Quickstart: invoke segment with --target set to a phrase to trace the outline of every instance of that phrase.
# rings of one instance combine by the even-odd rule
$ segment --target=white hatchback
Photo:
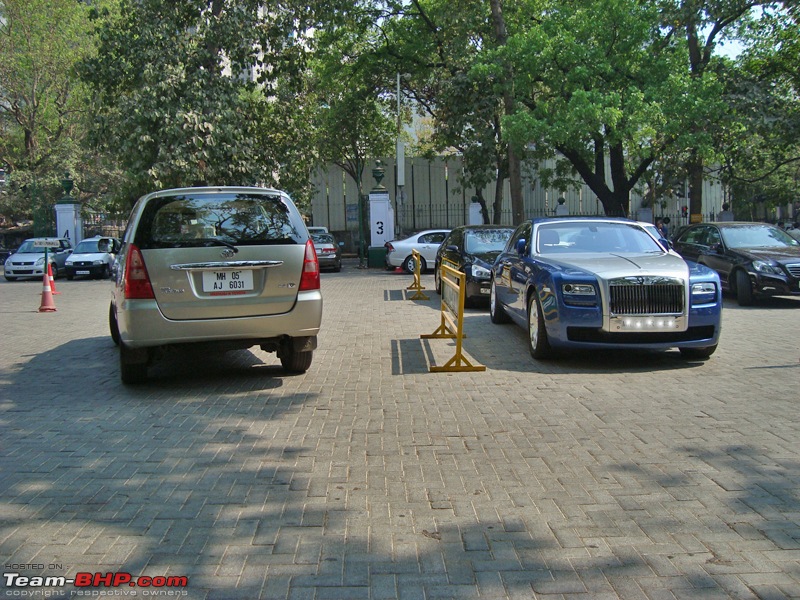
[[[115,259],[120,247],[120,241],[112,237],[98,236],[81,240],[76,246],[73,252],[65,261],[65,268],[67,279],[71,280],[75,277],[107,278],[112,276]]]

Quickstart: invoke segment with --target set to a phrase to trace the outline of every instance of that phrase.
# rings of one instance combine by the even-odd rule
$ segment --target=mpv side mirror
[[[524,238],[517,241],[515,248],[518,254],[522,255],[525,253],[526,245],[526,241]]]

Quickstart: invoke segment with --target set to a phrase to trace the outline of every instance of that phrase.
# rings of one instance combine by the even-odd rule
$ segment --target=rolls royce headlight
[[[595,295],[595,289],[593,285],[587,284],[577,284],[569,283],[562,285],[562,290],[564,294],[577,295],[587,296],[588,295]]]
[[[476,265],[472,265],[471,270],[472,276],[477,279],[489,279],[491,274],[489,269]]]
[[[771,274],[781,274],[780,268],[770,262],[759,260],[753,260],[752,265],[754,270],[760,273]]]
[[[707,304],[715,301],[717,294],[717,288],[715,283],[711,282],[694,283],[691,288],[691,298],[692,304]]]
[[[597,294],[594,285],[578,283],[566,283],[561,286],[562,295],[565,304],[569,305],[586,306],[594,306],[597,302]]]

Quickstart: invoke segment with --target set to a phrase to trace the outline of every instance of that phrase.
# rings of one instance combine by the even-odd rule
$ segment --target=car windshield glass
[[[43,254],[45,251],[45,247],[38,247],[34,246],[34,240],[26,240],[19,248],[16,252],[23,253],[39,253]],[[54,249],[48,249],[51,251]]]
[[[319,244],[333,244],[334,240],[332,236],[328,234],[312,234],[312,239],[314,243]]]
[[[105,239],[88,239],[82,241],[75,247],[74,252],[75,254],[88,253],[109,252],[109,242]]]
[[[541,254],[572,253],[650,253],[663,252],[664,250],[653,237],[637,225],[618,222],[573,221],[542,225],[538,228],[537,251]]]
[[[474,254],[496,251],[501,251],[505,246],[513,230],[509,229],[484,229],[482,230],[474,230],[466,232],[464,245],[465,251]]]
[[[759,225],[741,226],[727,228],[721,228],[722,237],[726,246],[730,248],[780,247],[795,246],[800,245],[798,241],[776,227]]]
[[[137,230],[137,243],[142,247],[184,247],[218,245],[300,244],[306,241],[305,227],[301,221],[295,217],[280,195],[274,194],[255,194],[220,193],[170,196],[153,200],[142,215],[142,223]]]

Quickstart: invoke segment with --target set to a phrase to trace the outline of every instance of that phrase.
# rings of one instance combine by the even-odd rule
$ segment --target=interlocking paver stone
[[[548,598],[569,599],[800,598],[800,421],[797,416],[800,357],[797,330],[800,299],[775,299],[745,309],[726,299],[720,348],[708,362],[684,362],[677,353],[588,353],[540,363],[529,358],[523,329],[491,324],[485,309],[466,310],[464,351],[488,370],[476,373],[428,373],[430,364],[443,365],[454,353],[453,341],[419,339],[439,326],[438,299],[408,301],[409,276],[358,268],[349,260],[340,274],[323,274],[324,320],[314,363],[306,375],[285,376],[276,358],[255,349],[218,355],[178,351],[154,366],[147,384],[128,388],[119,382],[117,352],[107,332],[108,281],[58,281],[57,312],[39,313],[41,282],[0,282],[0,551],[5,573],[71,577],[80,572],[129,572],[134,576],[188,576],[188,588],[146,590],[156,598],[170,591],[192,599],[487,599]],[[42,589],[9,587],[4,576],[0,595],[45,597]],[[101,593],[69,586],[47,589],[50,598]],[[433,277],[425,273],[422,283],[432,292]],[[144,587],[116,589],[144,595]]]

